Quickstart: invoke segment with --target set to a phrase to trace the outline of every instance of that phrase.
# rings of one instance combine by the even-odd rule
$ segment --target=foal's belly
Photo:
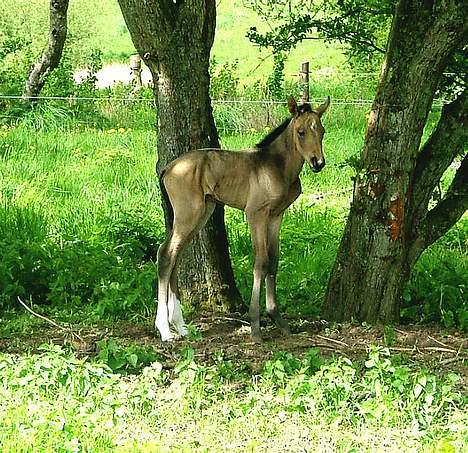
[[[247,197],[248,193],[248,183],[240,184],[236,182],[229,183],[223,182],[223,184],[215,185],[213,189],[207,193],[216,201],[231,207],[239,209],[244,210],[246,206]]]
[[[265,211],[272,212],[277,210],[284,204],[289,188],[283,185],[279,184],[273,176],[268,174],[258,175],[251,172],[248,178],[224,179],[217,183],[210,194],[215,200],[228,206],[250,212],[259,211]]]

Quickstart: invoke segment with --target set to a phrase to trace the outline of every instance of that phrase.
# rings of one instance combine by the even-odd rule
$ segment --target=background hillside
[[[98,2],[91,0],[76,0],[69,3],[69,33],[67,49],[73,68],[86,66],[89,55],[97,50],[101,52],[103,65],[115,62],[127,62],[129,57],[135,50],[116,0],[102,0]],[[260,30],[265,30],[265,26],[254,12],[245,6],[243,0],[220,0],[218,4],[217,29],[212,55],[217,65],[232,64],[238,61],[237,73],[242,84],[265,78],[272,71],[272,59],[267,51],[261,51],[247,40],[246,33],[250,27],[255,26]],[[8,30],[14,28],[17,36],[24,40],[31,40],[29,60],[38,56],[46,42],[48,30],[48,0],[2,0],[3,15],[0,19],[0,46]],[[311,65],[311,70],[326,68],[342,69],[346,64],[339,45],[325,43],[319,40],[305,42],[292,52],[286,63],[285,74],[287,79],[297,72],[301,62],[308,60]]]

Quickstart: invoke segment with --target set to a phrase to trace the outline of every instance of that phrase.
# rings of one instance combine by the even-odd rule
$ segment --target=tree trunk
[[[396,10],[377,94],[369,119],[364,149],[360,160],[360,170],[355,178],[353,200],[345,231],[328,285],[326,298],[322,311],[324,318],[337,321],[352,320],[387,323],[398,320],[402,290],[409,277],[412,267],[422,251],[439,236],[428,237],[429,220],[435,209],[427,213],[427,206],[432,192],[443,172],[457,153],[463,151],[463,142],[466,138],[466,102],[460,101],[464,94],[449,108],[444,110],[433,140],[432,155],[426,150],[419,151],[422,134],[440,78],[450,56],[463,42],[467,34],[466,13],[463,0],[400,0]],[[452,214],[444,232],[459,219],[467,202],[466,190],[461,194],[460,178],[464,170],[462,166],[452,192],[457,192],[457,199],[446,193],[452,205]],[[438,161],[438,156],[446,154],[451,157]],[[451,135],[446,133],[450,125],[454,128]],[[446,143],[439,139],[445,135]]]
[[[157,170],[159,174],[167,163],[190,150],[205,147],[219,148],[218,134],[214,122],[209,94],[209,56],[214,37],[216,18],[215,0],[192,0],[180,1],[150,0],[143,2],[135,0],[118,0],[134,43],[153,76],[158,118],[158,157]],[[214,310],[238,310],[241,305],[241,298],[235,283],[228,250],[223,208],[219,205],[203,230],[199,233],[183,256],[179,268],[179,287],[183,302],[193,307]],[[163,206],[167,220],[167,207]]]
[[[38,62],[31,66],[30,72],[24,88],[23,95],[24,99],[31,102],[39,95],[47,79],[48,74],[59,65],[63,50],[67,34],[67,13],[69,0],[50,0],[50,27],[48,43],[41,56]]]

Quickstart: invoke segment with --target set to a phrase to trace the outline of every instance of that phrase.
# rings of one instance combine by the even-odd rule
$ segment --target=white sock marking
[[[168,307],[169,315],[169,321],[174,327],[178,333],[178,334],[185,337],[188,333],[183,317],[181,306],[181,304],[176,295],[169,287]]]
[[[155,327],[159,330],[161,337],[162,341],[169,341],[173,338],[171,332],[170,332],[168,316],[167,295],[164,285],[159,282],[158,299],[157,310],[157,314],[155,322]]]

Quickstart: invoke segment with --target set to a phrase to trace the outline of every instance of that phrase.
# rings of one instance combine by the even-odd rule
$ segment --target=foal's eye
[[[299,129],[301,130],[298,130],[298,134],[300,137],[304,137],[305,135],[305,131],[303,129]]]

